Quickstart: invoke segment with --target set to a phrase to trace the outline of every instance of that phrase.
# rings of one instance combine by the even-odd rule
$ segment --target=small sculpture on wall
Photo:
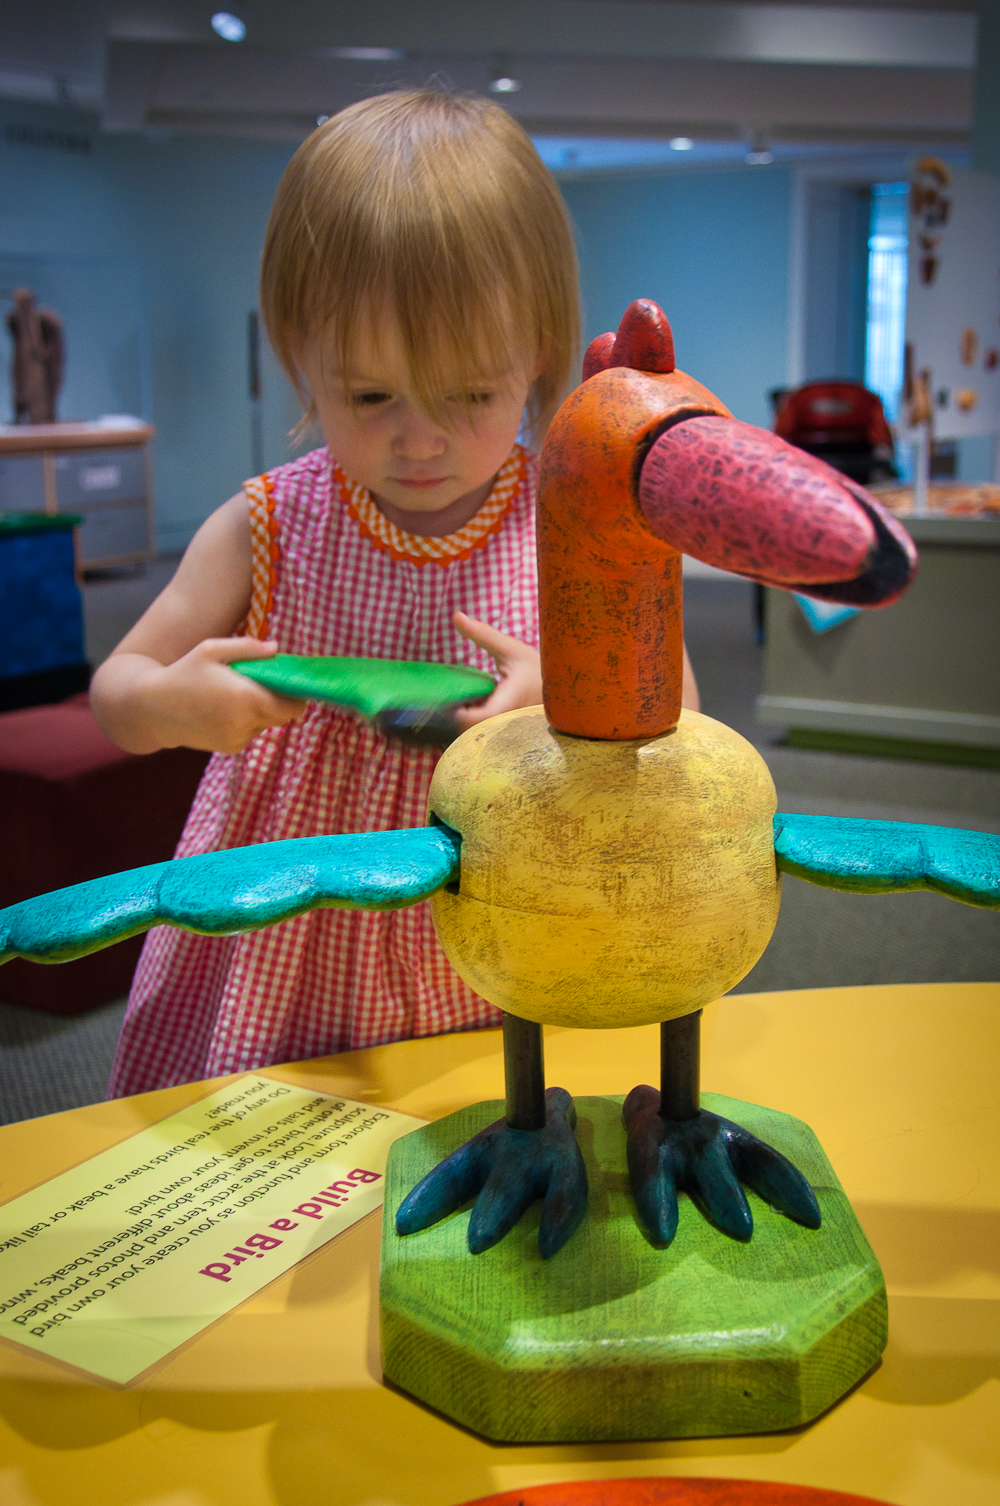
[[[911,216],[919,224],[918,241],[922,253],[919,262],[921,283],[929,288],[936,280],[941,264],[940,252],[941,236],[939,232],[948,223],[951,207],[951,199],[946,191],[951,182],[951,174],[947,164],[937,157],[924,157],[916,160],[910,198]]]
[[[41,424],[56,422],[56,402],[62,381],[64,362],[64,344],[61,320],[52,310],[36,308],[34,291],[21,287],[12,293],[13,307],[7,318],[7,326],[14,342],[12,365],[13,420],[15,424]]]

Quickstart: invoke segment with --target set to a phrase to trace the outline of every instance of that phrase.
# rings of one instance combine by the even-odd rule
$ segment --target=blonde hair
[[[481,385],[486,370],[505,371],[514,355],[539,371],[529,394],[528,419],[536,436],[543,431],[565,392],[578,348],[579,320],[576,256],[568,216],[557,187],[525,133],[503,109],[482,99],[424,89],[369,98],[334,115],[301,145],[282,177],[268,224],[260,278],[261,306],[272,345],[305,404],[308,400],[295,352],[320,331],[327,331],[338,370],[349,371],[358,315],[367,308],[394,312],[417,397],[430,413],[441,416],[450,391]]]

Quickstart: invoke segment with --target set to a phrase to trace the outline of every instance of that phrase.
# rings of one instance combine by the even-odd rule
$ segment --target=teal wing
[[[929,888],[966,904],[1000,909],[1000,835],[920,824],[778,813],[774,818],[775,850],[779,869],[813,883],[839,889],[878,894]]]
[[[316,908],[397,909],[420,902],[458,876],[460,838],[447,828],[431,826],[409,830],[304,838],[233,849],[169,861],[97,879],[24,901],[0,912],[0,963],[19,956],[35,962],[61,962],[92,952],[163,923],[210,936],[263,928]]]
[[[230,668],[280,694],[349,707],[372,719],[383,711],[405,707],[429,708],[485,699],[495,687],[497,681],[487,673],[459,665],[329,656],[314,657],[282,654],[269,658],[234,662]]]

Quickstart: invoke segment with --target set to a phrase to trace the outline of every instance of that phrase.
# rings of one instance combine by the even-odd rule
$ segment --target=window
[[[893,422],[897,419],[903,383],[908,260],[909,184],[905,182],[878,183],[872,186],[868,244],[868,278],[865,359],[865,385],[880,396],[888,419]]]

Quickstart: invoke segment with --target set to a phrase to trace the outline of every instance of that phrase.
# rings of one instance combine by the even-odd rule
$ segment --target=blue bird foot
[[[585,1216],[588,1188],[586,1168],[574,1134],[576,1111],[572,1098],[564,1089],[553,1087],[545,1090],[545,1126],[535,1130],[515,1129],[502,1119],[483,1129],[433,1169],[404,1199],[396,1215],[396,1231],[402,1236],[424,1230],[475,1198],[468,1229],[468,1244],[471,1254],[480,1254],[500,1242],[534,1201],[543,1200],[538,1246],[543,1260],[551,1257],[567,1242]]]
[[[822,1218],[815,1195],[807,1180],[788,1159],[736,1123],[702,1109],[685,1119],[667,1119],[660,1114],[661,1092],[649,1086],[638,1086],[628,1096],[623,1107],[629,1174],[639,1216],[650,1241],[659,1248],[670,1245],[678,1226],[678,1190],[685,1190],[713,1224],[729,1236],[746,1242],[753,1234],[753,1217],[741,1183],[745,1183],[772,1207],[807,1228],[818,1229]]]

